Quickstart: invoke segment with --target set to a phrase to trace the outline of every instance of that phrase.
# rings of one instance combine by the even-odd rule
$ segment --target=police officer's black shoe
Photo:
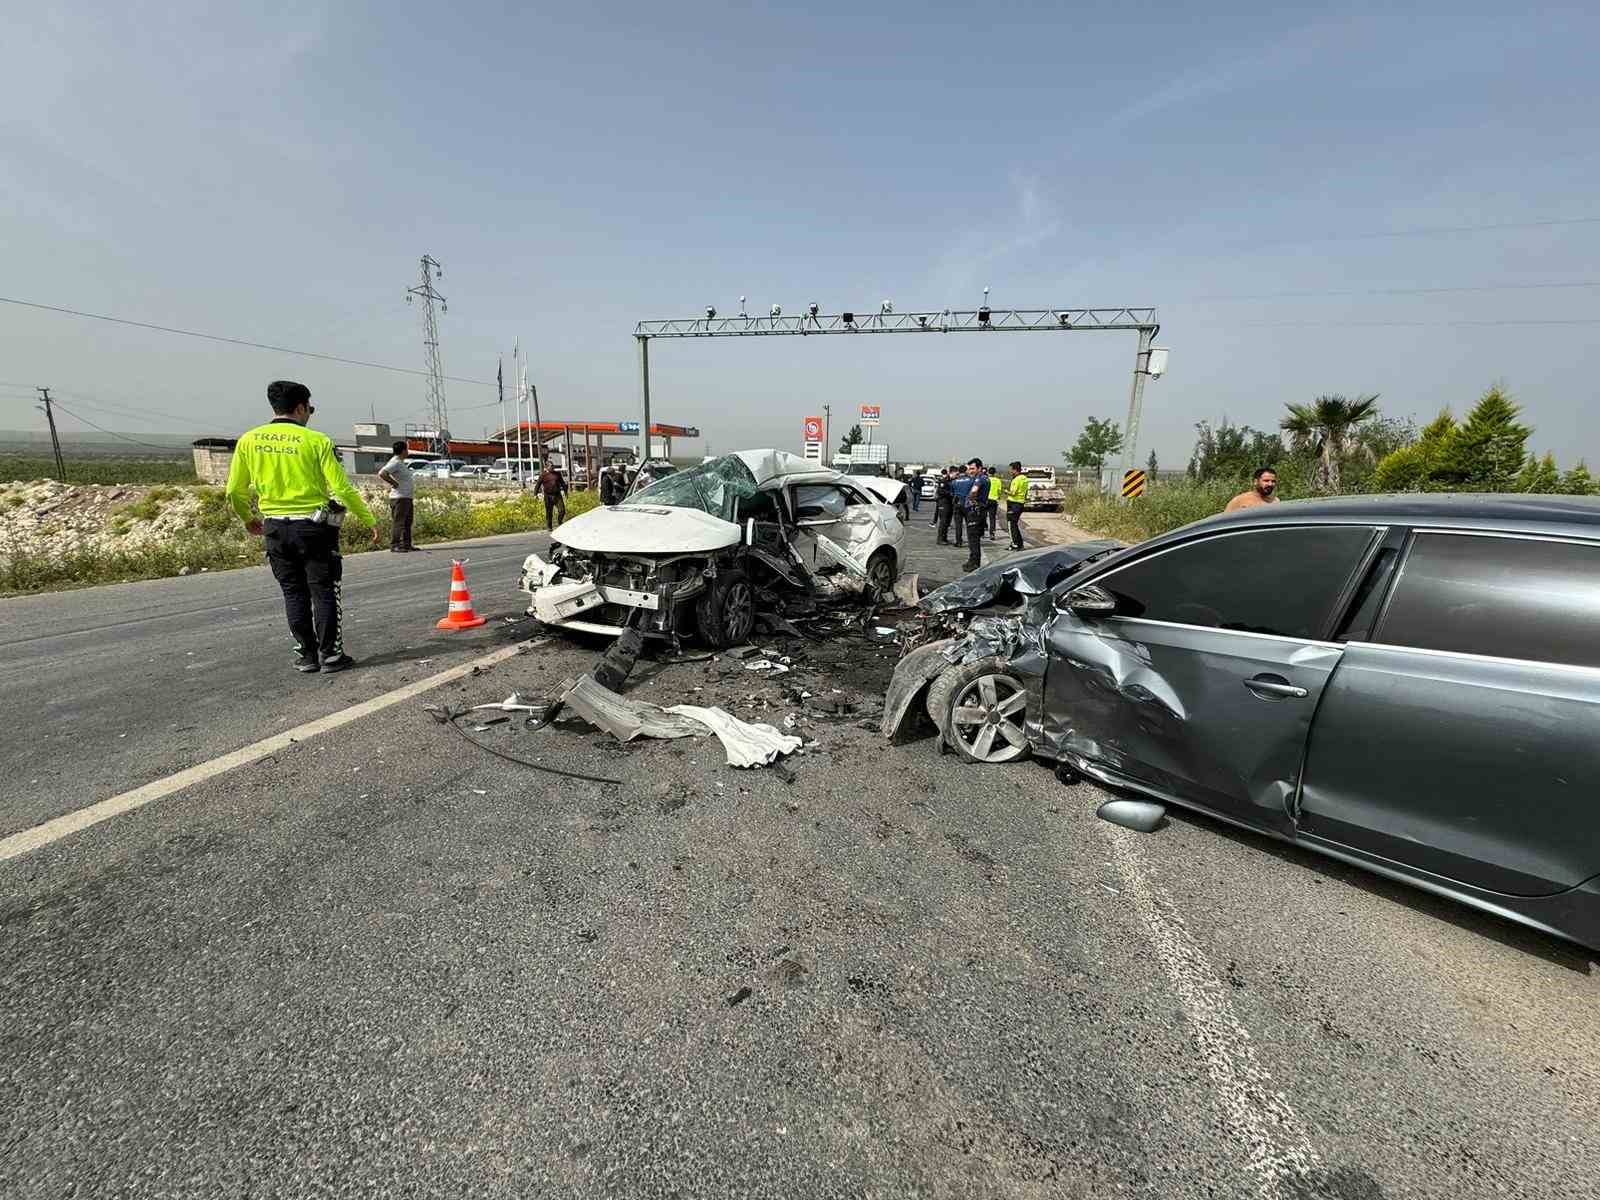
[[[294,664],[296,671],[303,673],[315,673],[320,670],[319,661],[316,655],[305,656],[297,656]]]
[[[320,669],[322,673],[331,673],[344,670],[354,665],[356,661],[347,654],[340,654],[323,660]]]

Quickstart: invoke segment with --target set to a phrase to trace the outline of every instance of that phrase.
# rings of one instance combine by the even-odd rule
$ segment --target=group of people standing
[[[1024,549],[1020,525],[1028,494],[1028,481],[1018,460],[1010,463],[1010,479],[1003,479],[998,470],[992,471],[978,458],[973,458],[963,467],[949,466],[935,477],[935,525],[939,544],[950,544],[950,528],[955,527],[955,546],[967,545],[969,552],[965,569],[971,571],[981,565],[980,544],[986,530],[991,541],[996,538],[1000,504],[1005,502],[1011,550]],[[913,487],[920,489],[920,481],[913,481]]]

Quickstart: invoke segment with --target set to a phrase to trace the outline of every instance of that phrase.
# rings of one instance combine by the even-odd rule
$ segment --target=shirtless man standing
[[[1277,476],[1271,467],[1260,467],[1254,473],[1254,485],[1251,489],[1241,493],[1230,500],[1223,511],[1229,513],[1261,505],[1278,503],[1279,499],[1276,493]]]

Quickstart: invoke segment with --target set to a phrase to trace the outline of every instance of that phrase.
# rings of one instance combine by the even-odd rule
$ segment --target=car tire
[[[1009,670],[1006,659],[995,657],[964,664],[943,672],[930,687],[926,703],[928,713],[941,732],[941,740],[965,761],[986,764],[999,764],[1021,760],[1029,753],[1025,730],[1027,691],[1024,682]]]
[[[892,593],[898,576],[897,567],[894,550],[887,548],[880,548],[869,559],[866,565],[869,585],[881,593],[887,595]]]
[[[908,524],[910,519],[910,506],[908,501],[903,497],[896,503],[896,510],[899,521],[903,524]]]
[[[753,585],[742,571],[732,570],[720,574],[700,597],[696,606],[696,622],[702,640],[714,649],[726,649],[746,642],[754,627],[755,595]]]

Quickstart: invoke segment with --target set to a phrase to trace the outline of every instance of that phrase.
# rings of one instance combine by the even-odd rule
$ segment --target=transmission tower
[[[439,348],[436,302],[440,313],[449,311],[446,299],[434,286],[435,279],[442,277],[442,266],[428,254],[420,259],[420,284],[407,290],[408,305],[416,296],[423,300],[424,341],[428,381],[428,410],[436,449],[444,457],[449,458],[448,437],[448,418],[444,391],[442,363]]]

